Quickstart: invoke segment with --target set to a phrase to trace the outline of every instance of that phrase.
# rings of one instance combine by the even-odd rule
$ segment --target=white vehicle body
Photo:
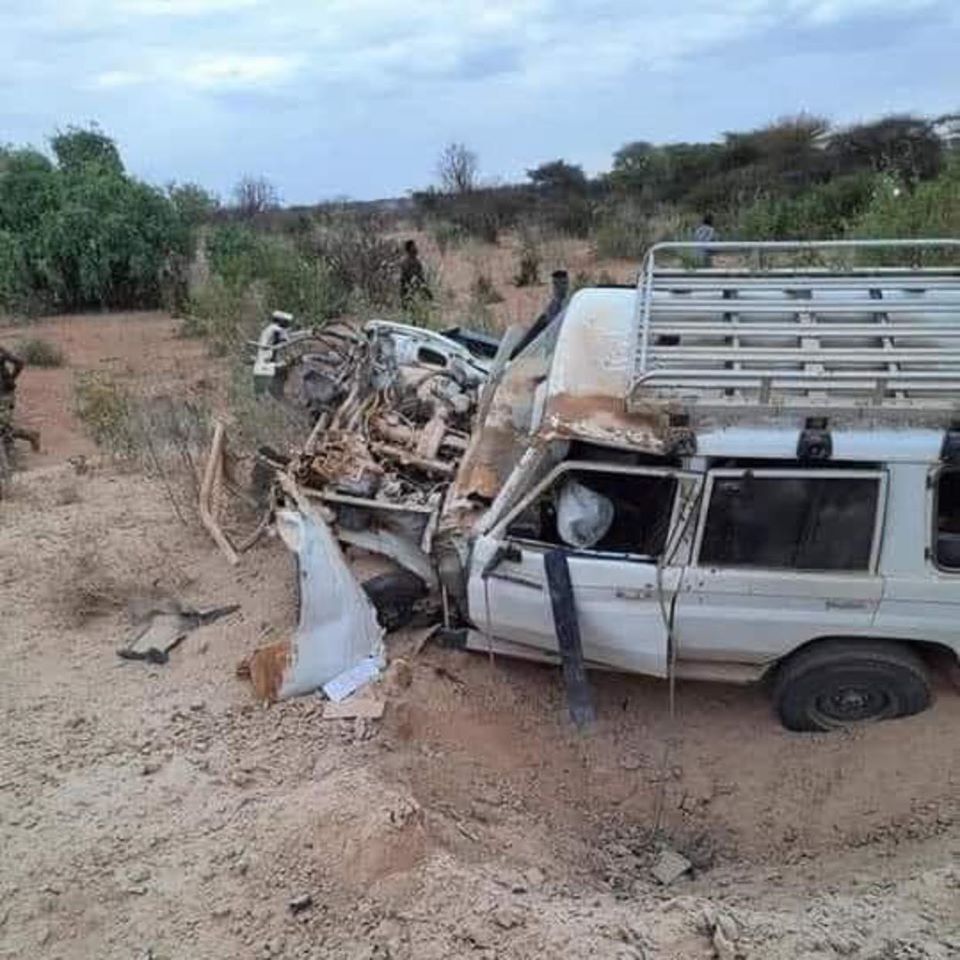
[[[902,267],[665,269],[658,264],[677,244],[652,250],[636,289],[585,289],[574,295],[561,319],[505,368],[447,501],[447,520],[460,531],[469,530],[462,550],[470,648],[559,662],[544,556],[558,547],[567,554],[586,665],[654,675],[741,682],[758,680],[790,654],[826,639],[894,641],[960,656],[960,568],[954,519],[960,474],[952,429],[960,420],[960,269]],[[570,549],[550,526],[558,489],[568,476],[599,491],[619,505],[614,539],[590,549]],[[751,246],[771,257],[804,244]],[[739,249],[735,244],[715,244],[714,257]]]

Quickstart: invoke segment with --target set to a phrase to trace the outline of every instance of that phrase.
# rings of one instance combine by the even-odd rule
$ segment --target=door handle
[[[639,589],[617,589],[615,592],[615,598],[624,600],[640,600],[651,599],[655,594],[655,590],[651,587]]]
[[[850,599],[842,599],[836,598],[834,599],[827,599],[825,602],[826,609],[843,610],[855,610],[868,609],[874,602],[870,600]]]

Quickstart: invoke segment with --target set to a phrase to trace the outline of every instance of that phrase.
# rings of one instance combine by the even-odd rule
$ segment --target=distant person
[[[432,295],[426,280],[424,270],[415,241],[411,239],[404,243],[404,257],[401,263],[400,274],[400,294],[401,304],[404,309],[408,310],[414,307],[419,300],[432,299]]]
[[[24,367],[24,361],[0,345],[0,442],[5,445],[12,444],[13,439],[22,439],[28,441],[35,451],[39,449],[39,434],[35,431],[15,428],[13,422],[15,406],[15,394],[17,380]]]
[[[714,220],[712,215],[708,213],[703,216],[700,224],[695,229],[693,238],[695,242],[704,244],[716,242],[719,236],[714,225]],[[696,255],[699,266],[710,266],[712,261],[712,252],[705,247],[697,248]]]

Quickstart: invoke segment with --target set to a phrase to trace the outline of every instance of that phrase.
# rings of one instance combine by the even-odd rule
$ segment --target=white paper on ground
[[[323,685],[322,690],[332,702],[340,702],[349,696],[361,687],[376,679],[384,665],[383,658],[378,657],[367,657],[338,675]]]
[[[319,517],[294,510],[280,510],[277,516],[277,527],[283,541],[299,558],[300,621],[291,643],[291,661],[285,672],[279,693],[280,698],[310,693],[364,661],[383,663],[382,631],[372,604],[350,569],[331,530]]]

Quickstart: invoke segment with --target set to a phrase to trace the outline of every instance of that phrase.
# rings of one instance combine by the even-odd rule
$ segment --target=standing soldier
[[[16,381],[24,367],[23,361],[0,345],[0,442],[6,448],[12,445],[14,439],[22,439],[28,441],[36,452],[39,448],[39,435],[36,431],[16,428],[13,423],[15,400]]]
[[[419,299],[432,299],[432,295],[426,280],[423,266],[419,258],[418,251],[415,241],[411,239],[404,242],[404,258],[401,264],[400,275],[400,298],[402,307],[407,311],[415,306]]]

